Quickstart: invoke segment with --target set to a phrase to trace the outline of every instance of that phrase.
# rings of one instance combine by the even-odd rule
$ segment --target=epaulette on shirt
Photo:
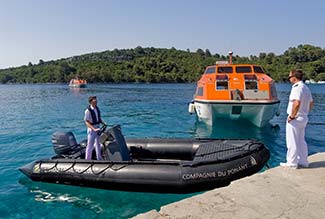
[[[296,87],[300,84],[296,84],[292,87]]]

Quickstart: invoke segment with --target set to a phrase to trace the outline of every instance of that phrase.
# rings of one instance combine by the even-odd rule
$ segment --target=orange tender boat
[[[87,84],[87,81],[82,79],[71,79],[69,85],[69,87],[74,88],[85,88]]]
[[[261,66],[252,64],[232,64],[232,52],[229,52],[229,62],[226,61],[218,62],[213,66],[208,66],[201,78],[198,82],[193,102],[189,106],[189,113],[196,113],[199,119],[211,125],[216,124],[224,119],[248,121],[258,127],[263,127],[276,115],[278,115],[278,110],[280,102],[277,96],[275,81],[267,75]]]

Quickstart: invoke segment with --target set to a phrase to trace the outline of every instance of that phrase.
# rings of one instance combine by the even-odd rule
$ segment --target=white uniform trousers
[[[292,165],[299,165],[308,166],[308,149],[307,144],[305,140],[305,129],[308,121],[308,117],[306,116],[298,116],[297,118],[286,123],[286,134],[287,154],[286,158],[287,160],[287,164]]]
[[[92,159],[92,153],[94,146],[96,151],[97,160],[102,160],[100,144],[99,143],[99,138],[98,133],[88,128],[87,131],[87,143],[85,159],[90,160]]]

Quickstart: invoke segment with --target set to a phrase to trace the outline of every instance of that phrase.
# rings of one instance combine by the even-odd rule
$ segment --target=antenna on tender
[[[231,51],[228,52],[229,56],[229,64],[232,64],[232,58],[233,52]]]

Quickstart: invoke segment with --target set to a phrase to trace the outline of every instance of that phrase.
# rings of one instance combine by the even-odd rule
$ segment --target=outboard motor
[[[58,131],[58,132],[53,133],[52,138],[53,149],[57,155],[67,155],[71,153],[78,145],[76,140],[75,137],[72,132],[62,132]]]

